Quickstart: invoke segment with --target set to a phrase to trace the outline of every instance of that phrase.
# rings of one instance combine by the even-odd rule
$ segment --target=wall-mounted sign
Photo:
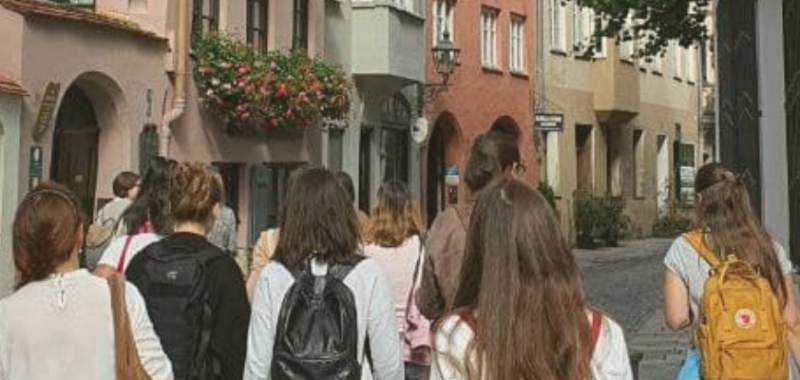
[[[29,188],[32,189],[36,187],[41,182],[42,174],[42,165],[43,160],[42,155],[42,146],[32,146],[30,149],[29,172]]]
[[[448,165],[445,169],[445,178],[444,178],[446,186],[459,186],[459,178],[458,167],[455,165]]]
[[[40,102],[35,123],[33,127],[32,134],[33,140],[38,141],[42,137],[48,128],[51,122],[59,96],[60,90],[60,84],[56,82],[48,82]]]
[[[535,126],[537,131],[544,132],[562,132],[564,127],[564,114],[542,113],[536,113],[535,116]]]

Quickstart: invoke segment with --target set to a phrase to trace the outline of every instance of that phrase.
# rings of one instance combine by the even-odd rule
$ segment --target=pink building
[[[4,125],[15,119],[19,131],[17,171],[4,171],[4,183],[18,179],[19,194],[23,194],[37,181],[52,179],[68,185],[78,193],[89,213],[111,197],[111,181],[118,172],[126,170],[140,171],[149,156],[158,153],[158,129],[173,106],[177,17],[179,0],[72,0],[73,5],[60,5],[46,1],[24,0],[0,0],[0,33],[3,37],[0,58],[0,75],[22,87],[30,95],[21,97],[18,114],[1,107]],[[171,126],[169,157],[179,160],[204,161],[217,165],[226,182],[230,204],[240,220],[239,235],[240,247],[250,247],[259,230],[274,221],[279,195],[289,168],[304,162],[320,163],[319,130],[311,128],[303,135],[260,138],[233,137],[225,133],[220,121],[202,109],[190,74],[186,84],[186,110]],[[219,30],[246,40],[256,48],[269,49],[305,48],[313,56],[320,51],[323,38],[322,23],[324,2],[304,0],[188,0],[188,17],[191,30]],[[0,256],[6,261],[11,253],[4,250]],[[9,230],[3,229],[2,239],[7,240]],[[191,74],[192,62],[188,58],[187,70]],[[250,215],[252,209],[265,211]]]

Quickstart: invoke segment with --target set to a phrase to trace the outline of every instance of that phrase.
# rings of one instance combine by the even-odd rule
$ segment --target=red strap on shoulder
[[[591,325],[592,333],[592,352],[593,352],[597,344],[601,330],[603,315],[598,311],[594,310],[592,313],[592,327]]]
[[[127,252],[129,248],[131,242],[134,235],[128,235],[127,234],[125,243],[121,254],[117,264],[117,268],[116,269],[117,273],[124,273],[124,266]]]

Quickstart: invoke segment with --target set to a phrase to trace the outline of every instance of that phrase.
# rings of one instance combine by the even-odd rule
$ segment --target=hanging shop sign
[[[564,124],[564,114],[544,113],[535,113],[535,126],[537,131],[544,132],[563,132]]]
[[[39,141],[46,131],[51,123],[60,92],[60,83],[54,82],[48,82],[40,102],[35,123],[32,132],[32,136],[35,141]]]

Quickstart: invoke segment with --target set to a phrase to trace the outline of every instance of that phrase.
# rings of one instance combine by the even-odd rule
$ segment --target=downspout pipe
[[[189,27],[188,22],[189,0],[177,0],[176,4],[177,10],[177,23],[176,27],[174,60],[175,66],[174,91],[172,108],[164,114],[159,131],[159,155],[165,157],[169,157],[169,150],[171,134],[171,124],[183,115],[186,107],[186,64],[188,53],[188,33]]]

